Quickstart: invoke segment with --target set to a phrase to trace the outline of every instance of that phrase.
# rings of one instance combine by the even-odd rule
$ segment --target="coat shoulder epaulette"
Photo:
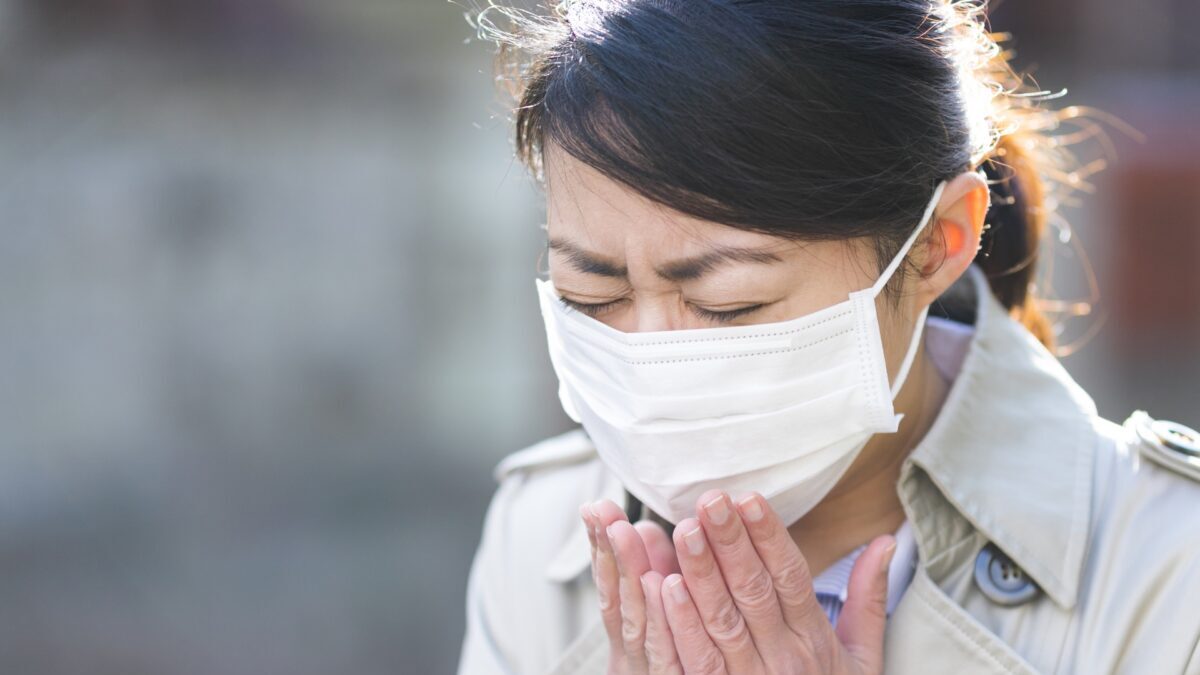
[[[493,471],[494,479],[499,482],[512,473],[519,470],[530,470],[543,467],[580,463],[595,456],[594,446],[582,428],[577,428],[562,434],[548,438],[509,455],[497,464]]]
[[[1200,432],[1180,423],[1152,418],[1146,411],[1137,410],[1130,415],[1124,425],[1137,434],[1139,450],[1142,456],[1168,469],[1200,482]]]

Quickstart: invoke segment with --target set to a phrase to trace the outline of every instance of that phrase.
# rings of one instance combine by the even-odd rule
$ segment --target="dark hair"
[[[544,183],[543,153],[548,142],[649,199],[691,216],[746,229],[809,240],[873,237],[880,268],[893,257],[921,215],[937,183],[967,170],[983,170],[994,191],[978,260],[997,298],[1051,350],[1054,336],[1033,299],[1033,277],[1048,210],[1047,184],[1055,180],[1070,187],[1086,177],[1066,170],[1071,158],[1049,131],[1084,109],[1055,112],[1037,106],[1047,93],[1022,91],[1024,79],[1013,71],[994,34],[986,31],[985,0],[577,0],[554,3],[544,15],[491,4],[474,18],[479,37],[498,43],[497,74],[517,102],[514,124],[517,156]],[[502,29],[489,17],[496,10],[512,24]],[[887,289],[892,298],[904,275],[898,273]]]

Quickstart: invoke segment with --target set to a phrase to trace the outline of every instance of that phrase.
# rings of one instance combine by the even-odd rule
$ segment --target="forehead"
[[[626,247],[632,242],[649,247],[668,246],[675,253],[693,252],[716,246],[755,248],[769,247],[783,249],[799,246],[796,240],[742,229],[693,217],[651,200],[571,156],[553,143],[547,143],[544,160],[547,207],[547,227],[552,238],[566,238],[599,249],[614,249]]]

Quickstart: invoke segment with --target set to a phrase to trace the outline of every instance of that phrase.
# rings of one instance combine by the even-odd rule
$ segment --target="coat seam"
[[[957,634],[966,639],[976,652],[982,654],[992,663],[1003,671],[1009,673],[1018,672],[1004,663],[983,644],[962,627],[949,613],[943,611],[924,595],[918,592],[918,596],[925,605],[954,630]],[[932,585],[932,580],[926,580]]]
[[[1198,629],[1196,638],[1193,644],[1190,656],[1185,667],[1183,675],[1200,675],[1200,629]]]
[[[1070,597],[1065,597],[1069,607],[1073,608],[1077,600],[1078,590],[1078,572],[1091,537],[1090,526],[1091,500],[1090,490],[1093,486],[1093,477],[1097,445],[1103,441],[1102,437],[1094,437],[1093,426],[1089,425],[1080,429],[1081,438],[1077,443],[1076,453],[1084,455],[1077,460],[1074,489],[1076,497],[1071,520],[1070,531],[1073,535],[1064,556],[1059,578],[1065,585],[1073,581],[1072,588],[1063,588],[1064,596],[1070,591]],[[1082,536],[1078,535],[1081,517],[1083,530]],[[1088,498],[1082,501],[1078,495],[1085,494]],[[1075,565],[1075,570],[1069,569],[1067,565]],[[1092,443],[1087,442],[1088,437],[1094,438]],[[1078,550],[1082,544],[1083,550]]]

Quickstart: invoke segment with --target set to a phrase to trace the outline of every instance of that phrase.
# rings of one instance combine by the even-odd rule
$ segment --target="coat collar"
[[[552,582],[565,583],[571,581],[589,569],[591,564],[591,553],[589,540],[581,518],[575,517],[563,543],[544,569],[545,577]],[[593,459],[601,473],[599,487],[596,491],[579,497],[588,501],[594,501],[607,498],[621,505],[625,498],[624,488],[614,473],[608,470],[598,459]]]
[[[915,466],[930,477],[941,496],[976,528],[1020,565],[1055,602],[1068,610],[1075,605],[1090,519],[1096,405],[1049,351],[1027,329],[1014,319],[993,295],[984,272],[972,264],[967,275],[976,328],[960,370],[933,425],[906,460],[900,480],[902,494],[917,485],[909,479]],[[938,550],[926,550],[938,537],[931,519],[918,517],[913,520],[922,557],[936,557]]]
[[[975,330],[960,370],[933,425],[906,460],[900,485],[916,466],[928,475],[946,502],[1020,565],[1061,606],[1069,609],[1075,605],[1090,515],[1094,402],[1070,377],[1055,357],[1006,311],[991,292],[983,271],[973,265],[951,291],[965,292],[966,318],[974,317]],[[578,521],[544,572],[549,580],[567,583],[590,566],[590,551],[583,525]],[[919,516],[913,522],[921,560],[936,556],[934,523]],[[620,502],[624,490],[608,471],[603,495]]]

